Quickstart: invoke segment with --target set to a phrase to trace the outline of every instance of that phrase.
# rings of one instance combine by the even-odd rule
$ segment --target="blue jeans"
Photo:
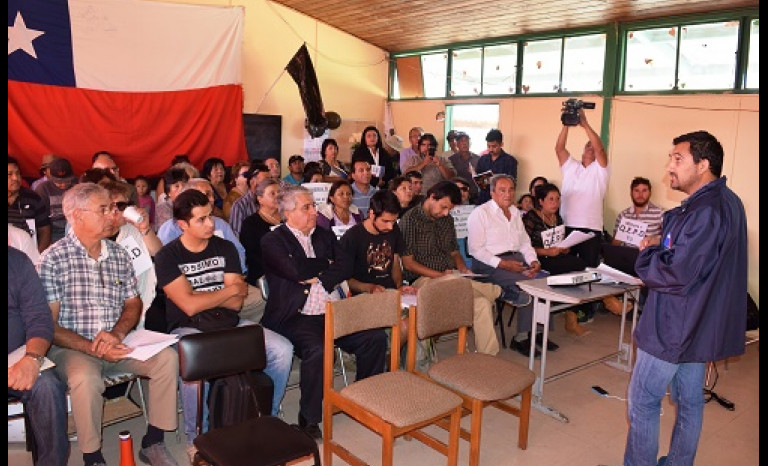
[[[704,396],[703,389],[705,370],[705,363],[685,363],[675,364],[663,361],[639,349],[628,390],[628,412],[630,424],[624,459],[624,466],[655,466],[662,463],[668,466],[693,465],[703,421]],[[672,400],[678,407],[669,450],[666,458],[658,463],[660,411],[662,401],[669,386]]]
[[[67,466],[70,445],[67,435],[67,419],[66,386],[57,376],[54,370],[46,370],[41,373],[30,390],[22,391],[8,389],[8,393],[17,397],[24,403],[33,430],[26,435],[34,435],[38,456],[37,465]]]
[[[293,346],[290,341],[281,335],[263,327],[264,332],[267,362],[264,372],[271,378],[274,384],[274,389],[272,409],[272,415],[277,416],[285,391],[290,373],[293,356]],[[183,413],[184,429],[188,441],[190,445],[196,436],[197,403],[198,385],[193,382],[184,382],[180,380],[180,391]],[[170,332],[181,336],[201,332],[197,329],[189,327],[179,327]],[[203,432],[208,431],[208,414],[207,403],[204,403],[203,424]],[[241,320],[238,326],[255,325],[250,320]],[[209,385],[206,381],[204,389],[204,396],[207,396]]]

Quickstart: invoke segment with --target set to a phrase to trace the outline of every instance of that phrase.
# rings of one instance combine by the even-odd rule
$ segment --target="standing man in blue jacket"
[[[661,237],[644,238],[635,267],[638,275],[649,289],[649,296],[634,336],[637,347],[637,358],[630,383],[628,409],[630,424],[624,459],[624,466],[655,465],[693,465],[702,425],[704,401],[703,388],[706,363],[745,353],[747,278],[747,246],[746,217],[742,202],[726,185],[726,178],[721,176],[724,150],[717,139],[706,131],[697,131],[674,138],[667,168],[671,188],[685,193],[689,196],[680,206],[664,213]],[[677,406],[676,419],[668,454],[657,461],[660,407],[668,387]]]

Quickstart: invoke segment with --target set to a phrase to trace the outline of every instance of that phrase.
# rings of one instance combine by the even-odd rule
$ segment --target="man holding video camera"
[[[563,126],[557,140],[555,150],[562,173],[561,206],[560,212],[566,226],[566,235],[575,230],[594,233],[594,237],[572,248],[573,252],[583,259],[589,267],[596,267],[599,263],[601,239],[603,228],[603,202],[607,189],[610,172],[608,168],[608,160],[600,137],[589,125],[583,109],[593,107],[594,105],[571,99],[565,102],[561,119]],[[588,140],[579,161],[571,157],[566,147],[569,130],[572,126],[580,126],[586,133]],[[574,109],[579,117],[575,118]]]
[[[449,180],[456,176],[456,172],[452,164],[448,158],[436,154],[438,144],[436,138],[431,133],[426,133],[419,138],[418,145],[419,154],[407,161],[405,165],[405,173],[413,171],[420,171],[423,175],[423,179],[422,192],[426,192],[433,186],[441,181]]]

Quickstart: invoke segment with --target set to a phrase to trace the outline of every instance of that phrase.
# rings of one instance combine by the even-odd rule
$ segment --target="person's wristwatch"
[[[36,361],[41,368],[44,362],[44,356],[31,352],[26,352],[24,356],[32,358]]]

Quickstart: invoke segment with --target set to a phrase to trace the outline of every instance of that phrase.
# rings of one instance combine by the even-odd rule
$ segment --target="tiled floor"
[[[599,397],[591,391],[591,385],[600,385],[615,397],[625,398],[629,374],[600,363],[545,385],[544,401],[569,417],[570,423],[559,422],[537,410],[532,411],[528,450],[522,451],[516,448],[517,419],[492,408],[486,408],[483,423],[481,465],[616,466],[621,465],[627,428],[626,405],[622,399]],[[759,461],[759,343],[748,346],[745,356],[731,359],[726,370],[724,363],[718,363],[719,379],[714,391],[735,403],[735,411],[728,411],[713,401],[706,405],[703,428],[696,462],[696,466],[735,465],[757,465]],[[611,315],[600,315],[587,327],[594,331],[588,336],[578,339],[566,335],[563,329],[563,317],[555,316],[556,329],[550,336],[561,346],[559,350],[548,354],[547,375],[556,374],[572,366],[608,354],[616,348],[620,319]],[[335,430],[334,437],[370,464],[380,464],[380,438],[342,414],[334,418]],[[445,464],[445,458],[419,442],[398,439],[395,444],[395,464],[428,466]],[[133,433],[135,449],[145,429],[143,418],[138,418],[104,429],[104,453],[109,465],[118,465],[118,431],[128,429]],[[661,426],[661,454],[666,450],[674,417],[674,406],[665,400]],[[32,465],[31,456],[18,444],[9,444],[9,464],[19,466]],[[299,391],[294,389],[288,392],[283,404],[287,422],[296,422]],[[186,465],[185,441],[177,442],[174,433],[168,433],[165,440],[181,466]],[[505,348],[499,356],[527,365],[527,359]],[[82,466],[81,455],[74,441],[69,465]],[[468,464],[468,443],[461,441],[459,464]],[[446,340],[438,344],[439,351],[447,351],[456,341]],[[446,438],[445,433],[435,429],[436,435]],[[344,464],[340,459],[334,458],[335,464]]]

